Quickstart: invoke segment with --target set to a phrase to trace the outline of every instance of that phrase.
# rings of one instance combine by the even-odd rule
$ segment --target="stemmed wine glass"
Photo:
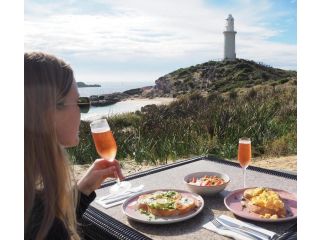
[[[243,188],[246,188],[246,181],[245,183],[246,175],[246,169],[249,165],[251,160],[251,142],[250,138],[241,138],[239,139],[238,152],[238,160],[243,170]]]
[[[110,128],[108,123],[106,119],[99,119],[101,120],[96,120],[90,123],[90,126],[93,138],[95,144],[96,150],[100,156],[101,157],[107,160],[111,163],[115,160],[116,155],[117,151],[117,145]],[[116,171],[114,174],[116,176],[117,182],[117,183],[112,186],[111,185],[110,192],[112,193],[116,193],[123,192],[127,190],[131,187],[131,183],[126,181],[120,181],[120,180],[118,175]]]

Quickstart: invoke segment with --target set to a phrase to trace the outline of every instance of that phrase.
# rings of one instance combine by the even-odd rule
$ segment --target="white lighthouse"
[[[226,20],[226,30],[222,33],[224,33],[224,60],[234,60],[236,59],[235,44],[235,39],[236,31],[234,31],[234,19],[230,13],[228,17]]]

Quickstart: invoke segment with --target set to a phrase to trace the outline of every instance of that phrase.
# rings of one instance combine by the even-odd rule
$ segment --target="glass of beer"
[[[117,151],[117,145],[110,128],[108,123],[106,119],[102,119],[91,122],[90,125],[91,130],[97,153],[103,158],[110,162],[110,166],[112,163],[115,159]],[[131,186],[130,182],[124,181],[120,181],[119,177],[116,171],[114,174],[117,180],[117,183],[112,186],[111,185],[110,191],[111,193],[115,193],[122,192],[128,190]]]
[[[241,138],[239,139],[238,152],[238,160],[243,170],[243,188],[247,187],[246,186],[246,181],[245,183],[246,175],[246,169],[249,165],[251,160],[251,142],[250,138]]]

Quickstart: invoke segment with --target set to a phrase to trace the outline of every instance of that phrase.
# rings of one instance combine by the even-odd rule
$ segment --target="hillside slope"
[[[260,85],[265,86],[267,85],[272,86],[280,85],[289,82],[290,85],[296,85],[297,75],[296,71],[291,71],[274,68],[260,63],[243,59],[237,59],[234,61],[211,61],[185,68],[181,68],[175,71],[165,75],[156,80],[154,88],[143,94],[147,96],[155,95],[159,96],[180,95],[197,90],[198,91],[210,92],[214,91],[222,93],[243,88],[249,88]]]

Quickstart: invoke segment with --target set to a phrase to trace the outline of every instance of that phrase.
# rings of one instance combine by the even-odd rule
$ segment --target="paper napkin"
[[[226,230],[218,229],[211,221],[203,225],[204,228],[217,233],[224,236],[231,237],[238,240],[252,240],[252,238],[244,236],[235,232],[231,230]],[[230,222],[244,226],[249,227],[247,228],[255,229],[255,230],[268,235],[271,237],[273,237],[276,233],[273,232],[257,226],[256,225],[247,223],[234,218],[229,217],[225,215],[222,215],[217,218],[219,219],[224,219]]]
[[[100,197],[95,200],[95,202],[102,206],[102,207],[107,208],[113,207],[121,204],[126,201],[129,197],[133,196],[141,192],[143,192],[142,191],[144,187],[143,185],[137,186],[139,187],[129,189],[127,192],[125,192],[117,194],[109,194],[105,196]]]

